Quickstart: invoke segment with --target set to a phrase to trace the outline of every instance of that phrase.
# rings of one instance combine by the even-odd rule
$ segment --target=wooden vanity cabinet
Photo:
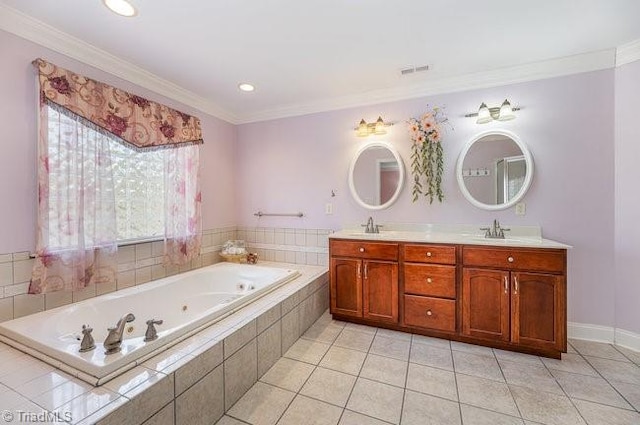
[[[456,332],[456,246],[425,244],[405,244],[402,246],[403,258],[403,324],[407,326],[449,332]]]
[[[486,247],[474,247],[464,246],[463,250],[462,303],[462,334],[483,339],[497,340],[520,346],[547,351],[566,351],[566,250],[554,250],[515,249]]]
[[[386,243],[334,240],[330,240],[330,246],[331,255],[330,262],[330,310],[332,314],[365,319],[383,323],[398,323],[398,243]]]

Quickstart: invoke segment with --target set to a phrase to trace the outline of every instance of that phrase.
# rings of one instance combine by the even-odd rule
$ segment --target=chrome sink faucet
[[[115,327],[108,328],[108,335],[104,341],[103,345],[105,349],[105,354],[111,354],[119,352],[121,349],[121,345],[124,331],[126,323],[134,322],[135,317],[132,313],[128,313],[119,319]]]
[[[381,225],[374,225],[373,219],[370,215],[366,224],[363,224],[360,226],[365,227],[365,233],[379,233],[379,228],[383,226]]]
[[[494,219],[492,227],[484,227],[479,229],[485,232],[485,238],[498,239],[504,239],[505,237],[504,231],[510,231],[510,229],[501,227],[497,219]]]

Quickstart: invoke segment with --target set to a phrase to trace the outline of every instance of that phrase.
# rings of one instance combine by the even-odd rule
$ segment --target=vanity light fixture
[[[355,129],[358,137],[366,137],[372,134],[377,135],[383,135],[387,132],[385,127],[393,125],[393,123],[384,122],[380,115],[375,123],[368,123],[362,118],[359,124]]]
[[[514,111],[517,111],[521,109],[520,107],[512,107],[509,101],[506,98],[500,107],[489,107],[483,102],[481,104],[477,113],[466,114],[465,117],[477,117],[476,124],[484,124],[494,120],[503,121],[511,120],[516,118]]]
[[[131,17],[135,16],[137,12],[134,6],[127,0],[103,0],[104,4],[108,8],[113,12],[121,16],[127,17]]]

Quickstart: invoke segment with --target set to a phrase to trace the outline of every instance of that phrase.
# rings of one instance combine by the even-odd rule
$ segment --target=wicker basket
[[[220,253],[219,255],[226,261],[228,262],[237,263],[246,263],[247,261],[247,254],[224,254]]]

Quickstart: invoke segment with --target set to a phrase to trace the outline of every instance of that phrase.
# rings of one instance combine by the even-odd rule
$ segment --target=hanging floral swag
[[[412,141],[411,170],[413,178],[412,201],[416,202],[421,195],[426,196],[431,204],[436,197],[440,203],[445,198],[442,189],[443,161],[443,148],[441,144],[442,128],[448,121],[440,108],[434,107],[432,111],[428,111],[418,118],[412,118],[408,120],[410,136]]]

